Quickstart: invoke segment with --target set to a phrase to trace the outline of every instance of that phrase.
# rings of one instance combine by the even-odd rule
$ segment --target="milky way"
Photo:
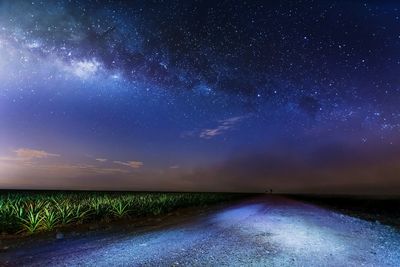
[[[269,186],[285,191],[355,191],[360,192],[396,190],[400,188],[400,181],[397,177],[400,154],[400,5],[394,1],[281,1],[275,4],[259,1],[138,1],[132,3],[113,1],[3,1],[0,7],[0,186],[38,188],[88,188],[178,190],[262,190]]]

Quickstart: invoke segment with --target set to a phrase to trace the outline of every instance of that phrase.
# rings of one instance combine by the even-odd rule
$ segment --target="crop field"
[[[162,214],[177,208],[196,206],[202,206],[235,198],[239,196],[235,194],[213,193],[142,193],[108,192],[9,192],[11,193],[0,193],[0,232],[8,234],[31,234],[44,231],[49,231],[69,225],[80,224],[96,220],[111,220],[126,217],[137,217]]]

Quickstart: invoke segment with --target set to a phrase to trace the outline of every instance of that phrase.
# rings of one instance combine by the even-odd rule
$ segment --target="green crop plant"
[[[88,192],[0,192],[0,233],[5,232],[11,234],[22,232],[30,234],[40,231],[49,231],[57,227],[62,227],[75,224],[108,218],[136,217],[151,215],[158,215],[180,207],[196,206],[200,206],[215,202],[232,198],[231,194],[195,193],[132,193]]]
[[[24,213],[23,209],[19,209],[19,216],[23,229],[27,231],[29,234],[33,234],[35,232],[39,230],[41,221],[42,221],[41,212],[36,209],[35,208],[33,204],[29,204],[28,208],[25,214]]]
[[[58,222],[58,218],[57,213],[53,210],[47,207],[45,208],[44,209],[42,215],[42,226],[44,230],[53,230],[56,226]]]
[[[110,208],[113,215],[119,218],[123,217],[128,214],[129,210],[128,209],[129,206],[128,203],[125,203],[119,200],[114,200],[110,202],[111,207]]]
[[[80,204],[73,206],[73,220],[74,220],[79,223],[83,223],[82,222],[87,216],[89,214],[89,210],[86,209]]]
[[[63,200],[65,201],[57,202],[56,202],[55,206],[58,212],[60,218],[61,224],[65,225],[71,223],[74,219],[75,218],[74,209],[72,205],[70,204],[68,200]]]

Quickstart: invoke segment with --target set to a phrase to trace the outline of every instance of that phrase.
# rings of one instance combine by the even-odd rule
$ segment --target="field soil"
[[[354,217],[323,207],[282,196],[264,195],[199,210],[192,209],[178,214],[170,214],[141,225],[127,222],[120,222],[109,227],[81,233],[65,232],[63,238],[58,240],[53,236],[35,237],[3,250],[0,254],[0,265],[9,266],[400,266],[400,231],[394,227]]]
[[[400,196],[359,196],[337,195],[298,195],[296,196],[290,196],[293,198],[322,206],[323,207],[335,210],[341,213],[378,223],[387,224],[400,229]]]

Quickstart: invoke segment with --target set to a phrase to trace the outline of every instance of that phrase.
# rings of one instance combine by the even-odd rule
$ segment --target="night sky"
[[[262,191],[270,188],[284,192],[400,193],[400,3],[396,1],[267,1],[129,1],[38,1],[0,0],[0,188],[23,188],[228,191]]]

